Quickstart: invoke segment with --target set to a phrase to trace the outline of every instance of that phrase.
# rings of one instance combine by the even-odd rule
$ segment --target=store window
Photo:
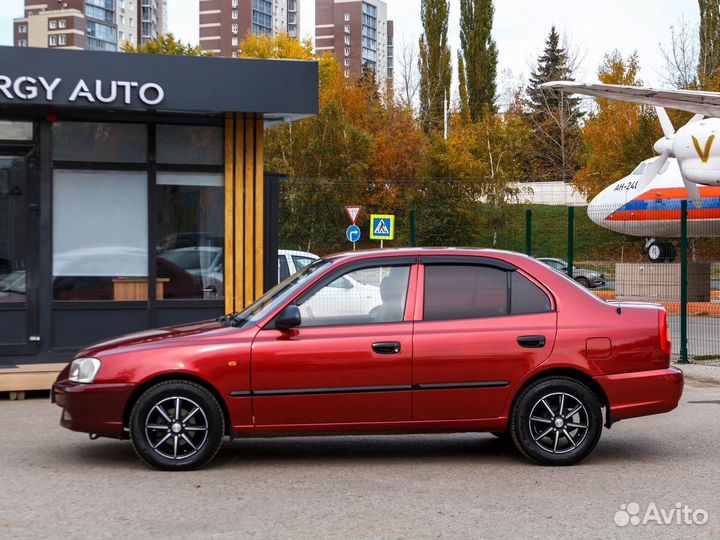
[[[158,125],[156,129],[157,137],[156,141],[157,147],[157,162],[161,164],[217,165],[222,165],[224,161],[224,147],[223,128],[212,126],[192,126]]]
[[[163,299],[204,299],[211,300],[224,298],[224,182],[222,173],[188,173],[162,172],[157,174],[157,228],[158,232],[157,261],[157,275],[163,289]]]
[[[123,163],[144,163],[147,159],[147,127],[142,124],[124,124],[73,122],[60,122],[53,125],[53,159],[62,161]]]
[[[25,302],[26,288],[26,272],[25,263],[26,259],[25,214],[23,210],[27,204],[25,195],[26,191],[26,164],[23,156],[0,156],[0,305],[15,302]]]
[[[133,171],[64,170],[54,170],[53,183],[53,296],[55,300],[113,300],[118,301],[147,300],[148,280],[147,172]]]

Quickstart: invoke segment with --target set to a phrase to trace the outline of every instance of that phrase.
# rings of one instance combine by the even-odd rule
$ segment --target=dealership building
[[[278,177],[266,174],[263,166],[264,128],[318,114],[318,68],[315,62],[184,57],[0,47],[0,391],[42,389],[61,365],[85,345],[126,333],[209,318],[241,309],[260,296],[277,278]]]

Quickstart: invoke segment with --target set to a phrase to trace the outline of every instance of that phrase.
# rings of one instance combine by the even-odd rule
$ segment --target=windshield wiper
[[[238,312],[235,312],[221,316],[216,319],[217,321],[218,322],[224,325],[231,326],[235,326],[236,316],[240,314]]]

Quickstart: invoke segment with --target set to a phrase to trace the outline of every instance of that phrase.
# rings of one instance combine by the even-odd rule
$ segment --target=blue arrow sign
[[[346,235],[347,238],[350,242],[355,243],[360,240],[361,236],[361,232],[360,228],[356,225],[352,225],[347,228]]]

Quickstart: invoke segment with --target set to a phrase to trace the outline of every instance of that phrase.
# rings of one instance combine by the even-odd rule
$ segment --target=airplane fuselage
[[[608,186],[591,201],[588,207],[588,214],[591,220],[602,227],[624,234],[644,237],[667,238],[676,238],[680,236],[681,200],[688,200],[688,237],[720,237],[720,187],[710,186],[699,186],[703,206],[699,208],[689,199],[681,177],[677,160],[670,158],[665,164],[656,178],[644,188],[638,189],[638,182],[646,166],[652,159],[642,162],[632,174]]]

